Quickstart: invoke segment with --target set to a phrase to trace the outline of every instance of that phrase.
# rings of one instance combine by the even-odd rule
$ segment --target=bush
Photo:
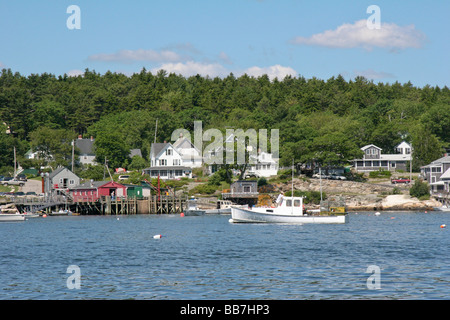
[[[217,186],[208,184],[202,184],[195,187],[189,191],[189,195],[197,194],[212,194],[216,192],[217,188]]]
[[[391,176],[391,172],[387,170],[386,170],[378,169],[380,170],[372,171],[369,173],[369,177],[371,178],[390,178]]]
[[[429,196],[430,192],[430,190],[428,184],[419,179],[417,179],[414,184],[410,189],[410,194],[413,198],[414,197],[420,198],[425,196]]]

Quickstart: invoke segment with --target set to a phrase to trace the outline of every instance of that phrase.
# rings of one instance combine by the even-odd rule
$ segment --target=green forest
[[[325,80],[315,78],[307,79],[302,76],[271,80],[265,75],[257,78],[244,75],[237,77],[231,74],[223,78],[213,78],[198,76],[186,77],[161,71],[156,74],[144,70],[131,76],[109,72],[102,74],[87,69],[81,77],[57,76],[47,73],[24,76],[9,69],[2,69],[0,79],[0,174],[11,173],[13,165],[13,147],[22,167],[44,165],[24,158],[25,153],[31,149],[54,155],[50,166],[69,165],[71,161],[71,141],[79,135],[95,138],[96,156],[100,164],[106,156],[111,167],[129,166],[131,161],[128,156],[130,149],[141,149],[146,164],[151,144],[155,138],[155,125],[158,118],[157,142],[170,141],[174,129],[183,128],[192,132],[194,121],[202,120],[204,130],[212,128],[256,129],[279,129],[280,165],[285,166],[292,164],[292,158],[298,163],[314,162],[322,165],[347,164],[348,160],[363,156],[360,147],[372,143],[383,149],[383,153],[394,152],[394,147],[403,140],[413,143],[414,170],[442,156],[450,144],[450,89],[430,86],[416,87],[411,83],[375,83],[361,76],[347,81],[340,74]]]

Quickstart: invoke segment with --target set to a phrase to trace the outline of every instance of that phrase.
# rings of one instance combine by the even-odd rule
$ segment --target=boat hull
[[[19,221],[23,221],[25,220],[25,216],[20,214],[0,214],[0,222],[10,222]]]
[[[184,213],[185,216],[201,216],[205,214],[205,210],[186,210]]]
[[[336,215],[318,216],[312,215],[297,215],[281,214],[244,209],[236,208],[232,208],[231,214],[232,216],[230,222],[237,223],[277,223],[300,224],[314,223],[317,224],[325,223],[328,224],[343,224],[348,222],[348,214]]]

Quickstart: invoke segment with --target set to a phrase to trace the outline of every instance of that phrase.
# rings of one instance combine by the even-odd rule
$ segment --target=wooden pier
[[[123,214],[127,215],[136,214],[177,214],[182,212],[186,207],[186,197],[176,197],[168,195],[150,195],[152,196],[141,198],[123,198],[104,196],[95,201],[91,201],[87,200],[74,202],[69,199],[55,201],[54,199],[41,199],[37,198],[31,199],[14,199],[14,203],[20,212],[55,211],[66,208],[75,213],[82,215],[119,215]]]

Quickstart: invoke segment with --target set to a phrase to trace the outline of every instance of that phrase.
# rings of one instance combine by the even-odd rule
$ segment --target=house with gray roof
[[[165,142],[163,143],[153,143],[151,146],[150,157],[150,161],[151,167],[144,169],[144,173],[149,175],[153,178],[159,177],[164,180],[169,179],[178,179],[182,177],[192,177],[192,168],[187,166],[183,166],[183,158],[181,153],[170,143]]]
[[[441,202],[450,204],[450,156],[446,154],[445,156],[433,161],[429,164],[421,167],[421,176],[424,180],[428,182],[431,188],[431,194],[435,197]]]
[[[58,192],[58,191],[65,192],[69,189],[76,187],[80,185],[80,178],[70,170],[64,167],[60,166],[45,177],[45,192],[46,194]]]
[[[88,139],[83,139],[81,135],[75,140],[75,147],[80,151],[79,158],[79,162],[84,165],[88,165],[89,164],[94,165],[95,161],[94,142],[95,141],[93,137],[92,136]]]
[[[361,148],[362,151],[364,151],[364,155],[362,159],[356,159],[352,160],[355,170],[359,172],[366,172],[378,170],[382,170],[395,171],[400,170],[407,171],[407,163],[411,161],[411,152],[412,150],[411,145],[405,142],[401,142],[396,148],[397,154],[383,154],[382,149],[373,144],[367,145]]]

